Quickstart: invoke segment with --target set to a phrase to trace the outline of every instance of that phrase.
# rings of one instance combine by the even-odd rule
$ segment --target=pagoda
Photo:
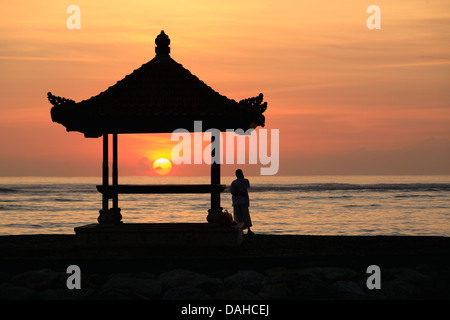
[[[202,121],[203,132],[212,127],[223,132],[227,129],[248,129],[260,126],[264,127],[265,119],[263,113],[267,106],[262,94],[252,98],[236,101],[218,93],[170,57],[170,39],[162,30],[155,40],[155,57],[104,91],[88,99],[78,102],[48,93],[48,100],[52,104],[51,117],[53,121],[64,126],[68,132],[73,131],[83,133],[86,138],[103,138],[103,150],[102,183],[96,187],[102,195],[102,207],[97,221],[101,224],[120,224],[122,217],[118,203],[119,194],[148,193],[211,193],[211,204],[207,218],[208,222],[214,222],[217,212],[221,211],[220,194],[225,188],[220,179],[220,164],[212,162],[211,167],[211,179],[209,184],[184,185],[130,185],[118,184],[118,134],[170,133],[181,127],[194,133],[194,121]],[[112,184],[109,183],[109,170],[108,163],[109,135],[112,135]]]

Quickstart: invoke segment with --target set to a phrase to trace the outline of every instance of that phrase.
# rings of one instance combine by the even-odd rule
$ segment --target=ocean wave
[[[5,211],[14,211],[21,210],[34,209],[31,206],[29,207],[19,204],[11,204],[13,205],[1,206],[0,205],[0,210]]]
[[[395,198],[419,198],[417,197],[424,198],[433,198],[433,196],[432,195],[424,194],[403,194],[399,195],[396,195]]]
[[[348,205],[345,205],[341,207],[349,208],[353,208],[368,207],[381,207],[381,205],[379,204],[352,204]]]
[[[84,200],[82,199],[76,199],[60,198],[56,198],[52,200],[55,200],[53,201],[62,202],[80,202]]]
[[[299,192],[322,191],[352,191],[356,190],[367,191],[380,191],[378,192],[388,191],[450,191],[450,183],[391,183],[369,184],[328,183],[306,183],[304,184],[252,184],[250,191],[253,192]],[[56,201],[77,201],[66,196],[73,195],[98,194],[96,188],[90,185],[44,185],[24,186],[9,188],[0,187],[0,193],[14,193],[25,194],[33,196],[56,196]],[[226,185],[225,192],[229,192],[230,185]]]
[[[42,195],[59,194],[62,196],[69,194],[88,194],[99,193],[94,186],[78,185],[15,185],[6,188],[4,187],[0,188],[0,193],[13,193],[31,195],[41,196]]]
[[[274,192],[279,191],[323,191],[346,190],[371,190],[380,191],[403,190],[437,191],[450,191],[450,184],[444,183],[425,183],[403,184],[352,184],[330,183],[324,183],[322,184],[292,184],[276,185],[278,184],[270,185],[252,185],[250,190],[256,192],[265,192],[270,191]]]
[[[18,228],[35,229],[39,229],[43,228],[43,226],[39,224],[21,223],[9,223],[11,224],[6,224],[0,225],[1,227],[12,228]]]

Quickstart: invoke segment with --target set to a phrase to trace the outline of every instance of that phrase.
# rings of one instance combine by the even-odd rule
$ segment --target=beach
[[[142,246],[106,246],[80,243],[75,235],[17,235],[0,237],[1,274],[0,272],[0,299],[66,300],[108,300],[112,299],[141,300],[302,300],[318,299],[339,300],[371,300],[450,299],[450,237],[410,236],[315,236],[293,235],[256,235],[251,237],[247,236],[239,247]],[[69,290],[65,284],[68,277],[67,268],[71,265],[77,265],[81,271],[81,290]],[[369,289],[367,283],[369,277],[368,266],[378,266],[381,274],[381,289]]]
[[[0,239],[0,298],[16,300],[105,300],[118,299],[170,301],[224,301],[259,300],[263,301],[332,300],[371,300],[450,299],[450,244],[448,214],[449,189],[448,176],[422,177],[285,177],[274,180],[269,178],[252,178],[251,204],[250,209],[256,236],[246,236],[240,245],[227,245],[227,240],[216,235],[217,244],[205,246],[205,240],[189,245],[196,225],[205,225],[208,197],[193,195],[137,195],[120,197],[124,226],[152,225],[155,230],[175,226],[172,234],[164,239],[179,239],[163,245],[149,230],[141,242],[139,227],[129,234],[137,242],[129,241],[113,231],[109,235],[110,243],[99,234],[88,242],[73,231],[78,227],[93,224],[98,214],[99,198],[94,178],[39,178],[3,179],[0,212],[3,218]],[[67,283],[69,266],[78,266],[81,274],[81,290],[68,290]],[[380,289],[369,289],[367,283],[374,265],[379,268]],[[184,183],[202,183],[205,178],[176,178]],[[222,194],[222,206],[230,208],[230,193]],[[124,181],[138,184],[146,182],[149,178],[128,178]]]

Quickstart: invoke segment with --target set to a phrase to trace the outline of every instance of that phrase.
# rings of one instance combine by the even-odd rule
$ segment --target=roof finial
[[[170,46],[169,48],[170,42],[170,41],[169,37],[165,34],[163,30],[162,30],[160,34],[156,37],[155,42],[156,45],[155,50],[157,56],[168,56],[170,52]]]

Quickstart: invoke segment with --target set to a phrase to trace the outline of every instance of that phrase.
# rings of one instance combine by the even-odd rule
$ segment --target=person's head
[[[241,169],[237,169],[235,173],[237,178],[244,178],[244,175]]]

